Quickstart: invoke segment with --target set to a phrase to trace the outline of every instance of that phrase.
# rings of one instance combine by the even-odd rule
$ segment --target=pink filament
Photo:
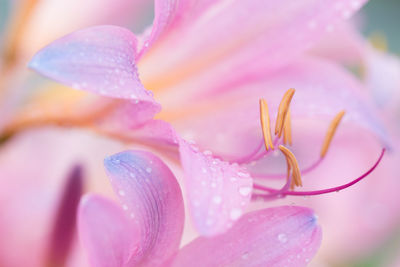
[[[260,185],[256,184],[254,184],[254,189],[256,189],[269,192],[270,193],[266,195],[262,194],[253,194],[253,198],[257,199],[259,198],[263,198],[269,199],[272,194],[276,194],[277,193],[281,196],[285,196],[289,195],[294,196],[305,196],[318,195],[330,193],[339,191],[349,187],[361,181],[362,180],[375,170],[376,167],[378,166],[382,159],[386,150],[387,149],[383,148],[379,157],[375,164],[366,172],[364,174],[350,182],[346,184],[339,186],[331,188],[321,190],[309,191],[289,191],[287,190],[282,192],[282,190],[275,189]]]

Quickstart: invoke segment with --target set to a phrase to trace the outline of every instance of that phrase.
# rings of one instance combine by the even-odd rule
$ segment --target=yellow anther
[[[275,126],[275,135],[277,135],[281,137],[286,116],[289,109],[290,103],[295,92],[296,91],[292,88],[288,90],[287,90],[283,97],[281,101],[278,109],[278,113]]]
[[[274,150],[274,146],[272,140],[271,133],[270,120],[268,107],[267,103],[264,99],[260,99],[259,103],[260,107],[260,120],[262,128],[262,131],[265,145],[267,152],[270,148]]]
[[[301,174],[299,166],[297,161],[293,153],[287,148],[281,145],[280,144],[279,148],[286,158],[288,166],[288,171],[289,173],[291,169],[292,171],[292,177],[293,179],[291,185],[291,187],[293,190],[294,186],[302,186]]]
[[[287,112],[286,118],[284,123],[283,132],[283,141],[285,145],[290,144],[288,145],[292,145],[291,125],[290,109]]]
[[[345,113],[344,109],[343,111],[339,112],[332,121],[325,136],[324,142],[322,146],[320,154],[321,158],[325,156],[329,148],[331,142],[339,124],[345,114]]]

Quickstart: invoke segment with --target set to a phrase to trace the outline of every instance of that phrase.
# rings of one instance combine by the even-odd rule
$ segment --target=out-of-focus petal
[[[135,30],[140,30],[145,26],[146,16],[151,15],[145,11],[151,7],[151,1],[145,0],[134,0],[130,1],[120,0],[92,0],[82,1],[78,0],[62,1],[43,0],[38,2],[25,28],[21,41],[20,48],[25,55],[30,57],[36,52],[43,47],[54,40],[74,31],[95,25],[109,25],[130,26]]]
[[[210,267],[219,266],[306,266],[318,249],[321,241],[321,230],[317,224],[315,216],[312,211],[306,208],[290,206],[282,206],[284,207],[273,208],[256,211],[245,215],[226,233],[212,238],[201,237],[188,244],[177,255],[172,266],[208,266]]]
[[[93,195],[87,195],[81,201],[78,218],[79,236],[88,255],[89,260],[92,266],[107,267],[115,267],[132,266],[135,262],[135,256],[139,251],[140,233],[138,227],[131,221],[127,218],[120,206],[111,201],[99,196]]]
[[[364,97],[362,84],[343,68],[323,60],[308,58],[303,58],[296,61],[276,72],[260,77],[250,78],[237,84],[224,84],[220,87],[214,86],[215,92],[196,97],[186,102],[187,106],[183,115],[173,111],[159,114],[166,120],[172,123],[183,138],[194,140],[203,148],[212,148],[214,152],[232,158],[249,154],[258,146],[262,138],[259,116],[258,100],[263,97],[267,100],[270,111],[272,123],[274,122],[278,105],[285,91],[289,88],[295,88],[296,92],[291,104],[294,138],[296,138],[296,131],[313,131],[317,129],[307,127],[305,120],[323,122],[325,128],[319,130],[325,131],[330,120],[341,110],[346,110],[344,121],[362,126],[373,133],[387,143],[387,136],[375,113],[374,106]]]
[[[378,106],[385,109],[399,112],[400,94],[400,62],[397,56],[377,50],[369,46],[368,49],[365,49],[364,57],[365,81],[371,92]]]
[[[182,23],[173,24],[169,33],[152,47],[140,63],[140,73],[146,87],[153,90],[167,87],[173,85],[177,81],[189,77],[215,65],[219,67],[219,74],[224,76],[234,71],[239,71],[249,73],[263,71],[281,66],[306,49],[315,41],[338,22],[348,18],[366,1],[348,1],[339,2],[327,0],[319,0],[295,1],[252,0],[246,1],[237,0],[235,1],[217,1],[211,4],[207,1],[198,8],[188,8],[187,13],[183,18],[190,18],[190,12],[194,13],[193,18]],[[268,58],[261,63],[268,63],[260,67],[260,58]],[[170,5],[168,10],[173,9],[179,4]]]
[[[185,175],[185,182],[190,208],[195,225],[198,231],[203,235],[209,236],[221,233],[229,229],[236,220],[239,219],[250,200],[252,189],[252,178],[242,168],[237,165],[233,165],[213,157],[209,151],[201,152],[194,146],[181,139],[179,142],[179,148],[181,160]]]
[[[386,152],[378,167],[363,181],[352,187],[342,191],[319,197],[301,198],[291,198],[287,200],[298,205],[310,206],[314,209],[324,230],[324,241],[317,257],[325,260],[326,264],[338,261],[337,255],[342,255],[342,259],[348,259],[362,257],[368,252],[375,249],[377,245],[384,242],[387,237],[393,234],[400,220],[400,208],[397,204],[399,183],[398,176],[400,156],[399,151],[399,143],[394,139],[392,150]],[[302,177],[304,188],[315,189],[328,188],[349,182],[353,178],[358,177],[374,164],[382,148],[380,144],[377,144],[372,136],[358,131],[355,127],[344,127],[339,130],[332,147],[320,167]],[[357,222],[357,227],[352,229],[347,228],[348,222]],[[315,134],[310,134],[309,139],[317,138]]]
[[[366,41],[356,27],[355,23],[352,21],[346,21],[339,24],[333,29],[325,34],[309,51],[309,53],[333,60],[333,61],[342,63],[353,66],[359,64],[363,56],[366,46]]]
[[[160,266],[163,262],[174,254],[178,249],[183,230],[184,216],[183,201],[180,188],[174,176],[167,166],[157,157],[148,152],[136,151],[126,151],[111,156],[105,160],[105,166],[115,192],[117,193],[123,208],[133,224],[137,225],[140,231],[139,242],[140,246],[138,253],[135,257],[140,259],[141,263],[150,266]]]

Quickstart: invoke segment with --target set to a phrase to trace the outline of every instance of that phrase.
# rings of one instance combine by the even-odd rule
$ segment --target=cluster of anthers
[[[335,187],[320,190],[308,191],[295,191],[295,187],[302,187],[302,181],[301,176],[315,169],[323,160],[327,153],[334,135],[346,111],[341,111],[335,116],[331,122],[322,145],[319,159],[309,167],[301,170],[297,160],[293,153],[284,145],[292,145],[290,106],[295,91],[294,89],[289,89],[284,95],[280,103],[276,120],[275,129],[274,133],[276,138],[272,141],[270,117],[267,103],[265,99],[260,99],[260,118],[263,137],[263,141],[254,152],[240,160],[240,163],[245,163],[254,160],[259,159],[275,149],[276,145],[286,159],[287,165],[286,184],[280,189],[274,189],[254,182],[254,188],[256,192],[252,195],[254,200],[260,199],[265,200],[285,197],[289,195],[294,196],[305,196],[318,195],[336,192],[351,186],[357,183],[369,175],[379,164],[385,152],[385,148],[383,148],[378,159],[372,167],[359,177],[346,184]],[[255,175],[253,177],[262,178],[272,177],[271,175]],[[283,145],[279,144],[283,134]],[[264,145],[266,149],[260,153]]]

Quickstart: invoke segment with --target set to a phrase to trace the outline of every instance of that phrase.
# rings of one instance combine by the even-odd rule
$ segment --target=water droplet
[[[207,169],[203,167],[202,166],[202,171],[203,173],[207,173]]]
[[[249,177],[250,175],[248,173],[242,172],[238,172],[238,176],[243,177]]]
[[[125,191],[123,190],[119,190],[119,195],[121,196],[125,196]]]
[[[239,209],[232,209],[230,213],[230,218],[233,220],[235,220],[240,219],[238,218],[242,215],[242,211]]]
[[[288,239],[286,235],[286,234],[281,233],[281,234],[278,235],[278,240],[282,243],[286,243]]]
[[[128,210],[128,206],[124,204],[123,207],[122,205],[123,210]]]
[[[206,225],[209,226],[213,225],[214,221],[212,219],[208,218],[206,221]]]
[[[212,182],[211,185],[212,188],[214,188],[218,185],[214,182]]]
[[[207,155],[212,155],[212,152],[208,150],[206,150],[202,152],[204,153],[202,154]]]
[[[220,204],[222,201],[222,200],[221,196],[214,196],[213,198],[213,202],[216,204]]]
[[[249,187],[245,186],[247,187],[242,187],[239,189],[239,193],[243,196],[248,196],[252,190],[252,189],[253,188]]]
[[[316,29],[317,25],[317,22],[314,20],[312,20],[308,22],[308,28],[312,30]]]
[[[129,174],[130,177],[135,178],[135,174],[131,172]]]
[[[249,253],[248,252],[244,252],[246,253],[242,254],[241,258],[244,260],[247,260],[249,256]]]
[[[149,167],[147,167],[146,170],[147,173],[151,173],[152,171],[153,170]]]

